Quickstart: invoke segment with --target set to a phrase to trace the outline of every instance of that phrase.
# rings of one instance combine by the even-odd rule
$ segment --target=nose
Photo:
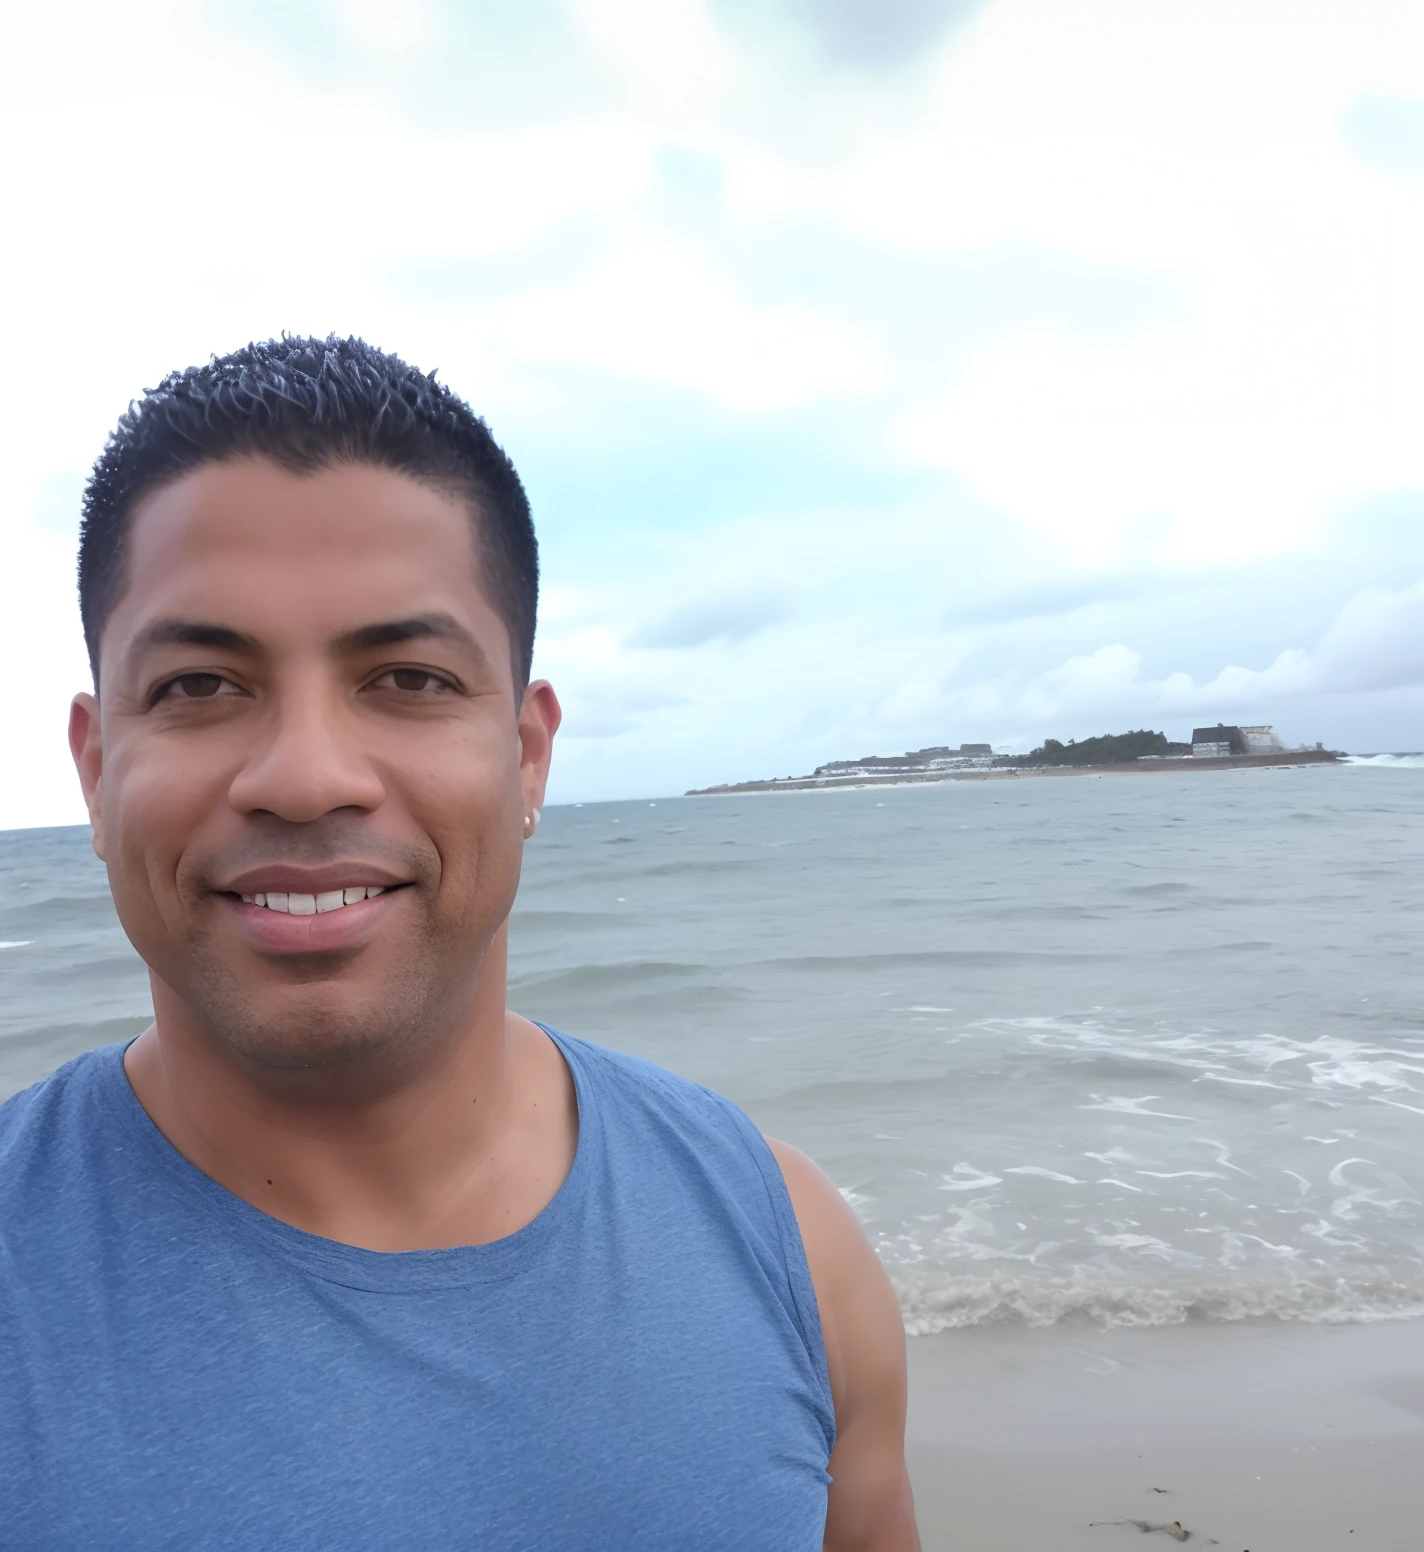
[[[229,800],[240,813],[270,813],[292,823],[309,823],[339,809],[375,810],[385,798],[384,785],[359,737],[359,719],[319,683],[291,689],[272,700],[260,734],[230,787]]]

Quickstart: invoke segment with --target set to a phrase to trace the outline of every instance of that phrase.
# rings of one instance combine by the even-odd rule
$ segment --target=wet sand
[[[1227,1552],[1424,1552],[1424,1322],[1392,1322],[1366,1326],[1196,1325],[1150,1330],[978,1328],[911,1340],[908,1452],[925,1552],[1111,1552],[1115,1548],[1221,1547]]]

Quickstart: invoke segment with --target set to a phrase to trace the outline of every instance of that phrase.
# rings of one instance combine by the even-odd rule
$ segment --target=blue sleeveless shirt
[[[431,1251],[376,1253],[313,1236],[263,1214],[195,1169],[156,1130],[127,1084],[120,1045],[89,1052],[0,1108],[0,1547],[27,1549],[241,1549],[361,1552],[396,1549],[707,1549],[820,1549],[834,1420],[815,1297],[784,1179],[762,1136],[732,1103],[648,1064],[550,1031],[572,1071],[579,1110],[578,1146],[569,1175],[546,1209],[518,1233],[488,1244]]]

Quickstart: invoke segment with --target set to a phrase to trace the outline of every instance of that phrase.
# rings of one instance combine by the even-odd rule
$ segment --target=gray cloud
[[[896,68],[912,61],[981,9],[985,0],[714,0],[713,11],[732,21],[761,20],[770,15],[791,23],[809,37],[819,53],[830,63],[872,69]]]
[[[1132,602],[1162,591],[1167,584],[1164,578],[1122,575],[1049,581],[1031,586],[958,601],[946,610],[940,621],[941,629],[947,630],[1032,619],[1053,618],[1105,603]]]
[[[565,718],[560,730],[560,737],[572,739],[603,739],[623,736],[639,728],[642,715],[691,704],[686,696],[652,690],[629,689],[623,692],[595,691],[584,695],[575,690],[564,696]]]
[[[559,737],[564,740],[575,739],[599,740],[625,736],[640,726],[636,718],[614,714],[599,714],[595,712],[577,712],[569,716],[560,728]]]
[[[791,610],[786,597],[780,593],[766,592],[699,601],[673,609],[662,617],[639,628],[628,639],[630,647],[653,649],[688,649],[720,640],[731,643],[751,638],[765,630],[790,618]]]

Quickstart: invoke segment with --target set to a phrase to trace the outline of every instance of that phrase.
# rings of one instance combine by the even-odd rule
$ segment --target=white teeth
[[[283,913],[307,916],[332,911],[384,893],[387,886],[356,886],[338,890],[325,891],[318,894],[271,892],[239,896],[243,901]]]

